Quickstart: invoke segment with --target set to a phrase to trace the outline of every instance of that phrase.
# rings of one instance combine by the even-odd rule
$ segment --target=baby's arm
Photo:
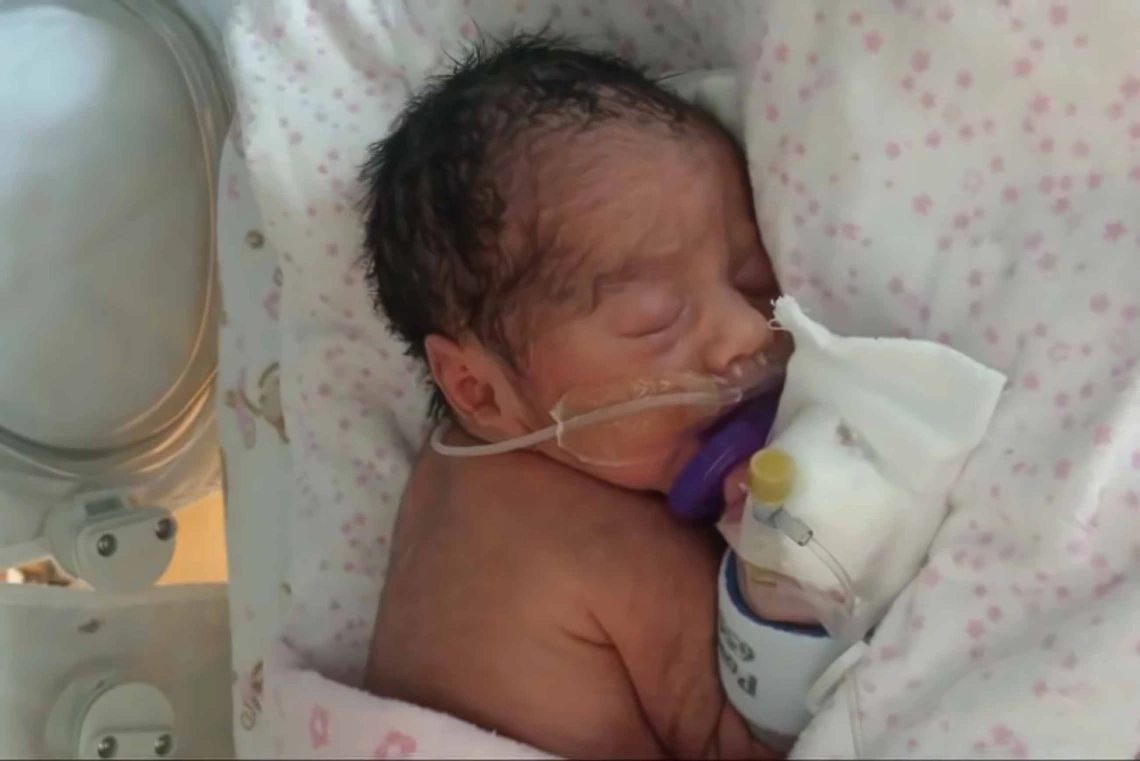
[[[722,548],[710,531],[682,526],[668,515],[656,498],[628,492],[630,522],[629,531],[637,531],[637,540],[631,543],[627,535],[617,560],[627,566],[598,578],[599,595],[591,603],[591,609],[625,666],[647,722],[667,755],[684,758],[773,758],[777,755],[751,737],[745,722],[729,703],[719,681],[716,648],[716,576]],[[612,557],[613,553],[599,552],[597,557]]]
[[[730,700],[751,724],[754,732],[780,751],[789,749],[810,718],[807,708],[807,696],[815,687],[815,682],[842,652],[842,643],[831,638],[818,624],[815,613],[794,581],[769,574],[763,583],[745,583],[745,567],[729,552],[722,565],[718,581],[718,634],[723,678]],[[744,508],[746,462],[731,473],[725,483],[726,513],[720,527],[728,537],[739,527],[739,514]]]

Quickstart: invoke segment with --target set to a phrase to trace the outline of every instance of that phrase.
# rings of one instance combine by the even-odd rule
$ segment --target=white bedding
[[[265,227],[250,188],[249,175],[232,134],[225,144],[219,169],[218,252],[222,296],[218,370],[218,412],[226,511],[230,616],[232,638],[234,735],[236,752],[242,757],[264,757],[273,752],[272,735],[264,718],[264,662],[288,610],[287,574],[291,543],[286,539],[288,490],[292,482],[287,430],[277,413],[280,343],[278,325],[280,286],[276,252],[264,237]]]
[[[769,4],[748,65],[747,136],[762,227],[785,287],[835,330],[868,335],[905,334],[945,341],[1011,377],[988,435],[951,493],[951,514],[934,543],[926,570],[896,603],[872,641],[874,657],[861,668],[864,750],[868,755],[1131,756],[1140,745],[1136,714],[1140,677],[1139,632],[1140,424],[1135,362],[1140,356],[1140,231],[1134,211],[1140,202],[1140,66],[1134,43],[1140,33],[1140,8],[1131,2],[1054,3],[1011,1],[981,4],[893,2]],[[803,756],[841,752],[848,713],[841,705],[819,717],[796,751]]]
[[[228,36],[253,187],[280,262],[281,390],[292,470],[290,488],[283,490],[292,592],[279,658],[267,665],[266,682],[280,687],[274,710],[266,709],[279,752],[310,755],[457,752],[455,742],[433,746],[437,739],[462,737],[473,755],[509,751],[455,721],[446,732],[416,708],[392,706],[333,684],[358,685],[383,576],[395,508],[413,454],[423,440],[425,399],[415,371],[371,312],[354,260],[360,233],[351,207],[355,172],[367,144],[380,137],[408,94],[440,61],[440,39],[451,49],[475,31],[554,24],[666,71],[738,61],[745,127],[762,231],[785,288],[828,327],[843,334],[910,335],[948,342],[1012,378],[990,433],[952,492],[952,512],[930,552],[930,563],[876,631],[872,658],[859,668],[866,754],[963,756],[1132,755],[1140,741],[1137,721],[1140,525],[1140,415],[1135,378],[1140,349],[1140,118],[1139,9],[1126,0],[1079,5],[1007,0],[964,8],[947,2],[604,2],[340,2],[303,6],[283,1],[246,3]],[[847,706],[827,705],[797,746],[797,755],[843,755],[852,749]],[[335,693],[364,713],[338,724]],[[416,742],[384,745],[392,732]]]

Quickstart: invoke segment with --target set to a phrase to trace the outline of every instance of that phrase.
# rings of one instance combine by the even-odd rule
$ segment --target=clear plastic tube
[[[866,634],[856,616],[856,596],[853,582],[839,561],[815,535],[808,525],[781,508],[773,513],[770,519],[771,525],[801,547],[806,547],[830,570],[843,594],[843,614],[837,617],[822,605],[817,607],[822,623],[831,636],[852,645]],[[856,664],[848,671],[843,680],[849,693],[848,708],[855,759],[865,758],[861,703]]]
[[[440,454],[453,457],[477,457],[501,454],[527,448],[553,439],[583,462],[602,465],[626,464],[641,461],[635,452],[628,460],[616,455],[591,456],[580,443],[566,440],[568,433],[636,416],[653,410],[706,408],[709,413],[693,416],[693,425],[707,426],[721,411],[776,388],[783,378],[788,351],[781,344],[780,349],[737,363],[723,377],[690,373],[666,373],[659,377],[629,379],[605,386],[570,390],[549,412],[555,424],[522,436],[498,442],[465,446],[446,445],[442,440],[451,425],[446,422],[436,427],[430,438],[431,447]],[[621,431],[606,431],[605,438],[620,437]],[[621,445],[620,441],[608,441],[612,445]]]
[[[863,634],[855,616],[857,598],[853,582],[839,561],[815,535],[811,528],[798,518],[782,508],[777,508],[762,520],[798,545],[807,549],[829,570],[842,594],[842,611],[840,615],[835,615],[833,606],[818,601],[814,606],[821,623],[833,638],[852,643],[860,639]]]
[[[682,406],[729,406],[743,400],[743,393],[736,389],[724,389],[716,391],[702,391],[678,392],[640,398],[584,413],[523,436],[499,442],[468,446],[454,446],[442,443],[442,437],[451,426],[446,421],[434,430],[431,439],[431,445],[436,452],[452,457],[473,457],[500,454],[526,448],[545,441],[558,438],[565,432],[587,427],[653,409]]]

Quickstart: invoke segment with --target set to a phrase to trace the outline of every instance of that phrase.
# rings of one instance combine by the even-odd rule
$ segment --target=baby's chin
[[[696,454],[699,449],[699,443],[694,435],[679,441],[660,457],[640,462],[609,465],[604,465],[593,463],[577,463],[575,467],[599,479],[620,487],[640,491],[652,491],[667,495],[677,476],[683,468]]]

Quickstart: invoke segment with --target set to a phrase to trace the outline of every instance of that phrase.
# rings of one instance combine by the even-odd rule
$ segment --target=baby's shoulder
[[[486,525],[499,525],[502,535],[516,538],[519,551],[530,554],[533,565],[575,575],[594,592],[623,586],[623,582],[641,585],[645,574],[661,575],[663,567],[691,568],[694,563],[703,564],[709,556],[709,534],[672,518],[662,495],[625,489],[599,480],[550,459],[529,452],[470,462],[457,479],[474,501],[468,505]]]
[[[488,458],[481,462],[473,461],[464,468],[462,478],[481,492],[490,509],[525,525],[531,530],[560,535],[564,541],[580,541],[580,531],[602,540],[614,532],[619,540],[627,530],[660,531],[670,523],[663,497],[657,494],[630,490],[607,483],[542,455],[523,452]]]
[[[666,552],[678,533],[683,537],[688,530],[671,518],[662,495],[631,490],[611,485],[537,453],[523,452],[469,459],[447,458],[427,450],[417,465],[404,499],[404,510],[417,511],[426,503],[436,503],[430,513],[451,515],[473,542],[493,535],[509,541],[495,541],[507,551],[539,553],[543,566],[551,563],[604,566],[637,552]]]

